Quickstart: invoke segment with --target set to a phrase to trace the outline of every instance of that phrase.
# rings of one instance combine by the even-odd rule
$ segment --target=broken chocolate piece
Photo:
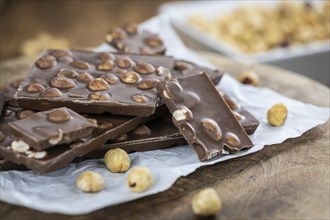
[[[224,153],[233,153],[245,149],[250,148],[254,145],[218,91],[205,73],[184,78],[180,78],[175,80],[162,81],[155,86],[172,114],[173,121],[190,145],[192,145],[201,161],[209,160]]]

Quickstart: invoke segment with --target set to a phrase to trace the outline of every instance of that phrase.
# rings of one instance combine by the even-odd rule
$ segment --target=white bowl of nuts
[[[204,48],[196,47],[199,49],[207,49],[219,52],[238,61],[246,63],[267,63],[272,64],[301,73],[328,85],[329,85],[330,35],[330,1],[324,1],[214,1],[189,1],[187,2],[176,2],[163,5],[161,11],[169,15],[171,21],[178,32],[190,40],[204,46]]]

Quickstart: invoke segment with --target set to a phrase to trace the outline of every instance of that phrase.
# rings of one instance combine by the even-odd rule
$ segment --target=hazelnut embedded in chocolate
[[[113,69],[115,65],[113,61],[109,60],[108,60],[106,61],[105,61],[97,66],[97,69],[100,70],[105,71],[109,71]]]
[[[163,45],[163,42],[161,38],[156,36],[152,37],[149,37],[144,39],[144,43],[148,45],[149,47],[154,48],[158,47]]]
[[[48,120],[52,121],[53,122],[64,122],[70,120],[72,117],[70,113],[64,108],[57,108],[59,109],[55,109],[49,113],[48,114],[47,116]]]
[[[17,115],[18,119],[23,119],[31,115],[31,114],[36,113],[34,111],[30,110],[21,110]]]
[[[59,89],[55,88],[49,88],[45,90],[41,95],[43,97],[58,97],[62,96],[62,93]]]
[[[59,57],[72,56],[72,52],[67,50],[53,50],[49,53],[55,57]]]
[[[116,64],[121,68],[125,69],[130,67],[134,65],[135,64],[133,60],[130,58],[125,56],[125,57],[118,58],[116,61]]]
[[[45,89],[45,87],[39,83],[30,83],[27,88],[27,91],[31,93],[35,93],[44,91]]]
[[[150,48],[146,47],[141,47],[139,50],[140,54],[145,54],[146,55],[153,54],[153,52]]]
[[[139,81],[140,80],[140,76],[135,72],[131,71],[123,71],[122,73],[121,71],[120,77],[121,81],[128,84],[133,84]]]
[[[105,80],[105,81],[111,85],[117,84],[115,83],[118,81],[118,77],[111,73],[106,73],[108,74],[104,74],[101,78]]]
[[[148,63],[144,63],[142,62],[140,63],[139,63],[134,66],[134,70],[139,73],[143,75],[150,74],[154,72],[155,71],[155,67],[152,65]]]
[[[133,95],[132,98],[134,101],[140,103],[144,103],[148,101],[148,98],[146,96],[137,94],[138,95]]]
[[[145,125],[142,125],[138,126],[134,131],[133,129],[133,134],[140,135],[150,135],[151,132],[149,128]]]
[[[159,80],[158,79],[154,79],[150,78],[152,79],[147,79],[143,80],[140,82],[139,83],[137,87],[142,90],[146,90],[153,89]]]
[[[113,127],[113,123],[109,121],[105,121],[107,122],[103,122],[98,125],[98,128],[101,129],[109,129]]]
[[[115,40],[121,40],[125,38],[126,36],[126,35],[125,31],[120,28],[116,27],[109,31],[105,38],[106,42],[110,43],[114,41]]]
[[[95,79],[89,83],[88,88],[93,91],[99,91],[106,90],[110,88],[109,84],[103,79],[101,78],[97,78]]]
[[[79,75],[76,71],[67,69],[62,69],[57,73],[57,77],[62,77],[75,78]]]
[[[187,62],[181,61],[177,61],[176,60],[174,69],[181,71],[185,70],[190,69],[193,67],[192,64],[191,64]]]
[[[115,56],[113,54],[104,52],[105,53],[101,53],[98,57],[103,61],[111,60],[115,60]]]
[[[53,87],[61,89],[67,89],[75,87],[76,85],[74,81],[72,79],[63,77],[56,77],[52,79],[51,84]]]
[[[108,100],[110,99],[110,95],[106,92],[94,92],[89,95],[89,99],[93,100],[102,101]]]
[[[75,60],[71,63],[71,67],[72,66],[79,69],[89,69],[89,63],[86,62],[81,60]]]
[[[221,140],[222,136],[222,133],[220,128],[216,122],[214,120],[210,119],[203,119],[201,122],[202,127],[205,132],[212,138],[217,141]]]
[[[224,94],[223,97],[226,102],[231,109],[231,110],[235,110],[239,108],[239,106],[237,102],[232,98],[231,99],[228,95]]]
[[[232,133],[229,133],[225,134],[225,140],[227,145],[229,145],[229,147],[233,147],[234,148],[239,147],[240,143],[240,142],[239,138],[234,134]]]
[[[83,72],[82,74],[81,72],[77,78],[78,80],[82,82],[87,83],[91,82],[94,78],[92,75],[87,72]]]
[[[56,64],[56,60],[54,56],[47,56],[39,58],[36,62],[36,66],[42,69],[47,69],[52,67]]]

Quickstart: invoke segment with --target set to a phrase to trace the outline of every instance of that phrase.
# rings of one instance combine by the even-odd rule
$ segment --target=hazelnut
[[[88,88],[93,91],[100,91],[109,89],[111,87],[108,84],[104,79],[101,78],[97,78],[95,79],[89,83]]]
[[[113,54],[104,52],[105,53],[101,53],[99,56],[99,57],[102,61],[115,60],[115,56]]]
[[[120,58],[119,57],[116,61],[116,64],[121,68],[125,69],[130,67],[134,65],[135,64],[133,60],[130,58],[125,56]]]
[[[273,126],[280,126],[284,124],[286,120],[288,112],[287,108],[284,104],[280,103],[273,105],[267,112],[267,115],[268,123]]]
[[[243,117],[240,113],[234,112],[233,113],[234,115],[238,121],[240,121],[244,118]]]
[[[69,56],[66,56],[58,58],[58,60],[60,63],[67,64],[71,63],[73,60],[73,58]]]
[[[28,157],[32,157],[36,159],[42,159],[47,156],[47,152],[45,151],[38,151],[36,152],[29,152]],[[26,153],[27,155],[27,152]]]
[[[192,202],[192,208],[194,213],[200,216],[208,216],[215,215],[221,210],[222,206],[222,204],[218,194],[215,189],[211,188],[205,188],[199,192],[193,197]]]
[[[143,75],[150,74],[154,72],[155,71],[155,67],[152,65],[148,63],[141,63],[143,62],[139,63],[134,66],[134,70],[139,73]]]
[[[151,133],[150,129],[145,125],[139,125],[134,131],[133,129],[133,134],[140,135],[150,135]]]
[[[122,82],[129,84],[133,84],[137,82],[141,79],[139,75],[135,72],[131,71],[122,71],[120,74],[120,78]]]
[[[158,76],[166,75],[170,72],[169,69],[166,68],[162,66],[158,66],[160,67],[157,67],[155,71]]]
[[[116,27],[109,31],[105,38],[106,40],[106,42],[110,43],[114,40],[121,40],[125,38],[126,36],[125,32],[120,28]]]
[[[27,88],[27,91],[31,93],[35,93],[40,92],[46,89],[45,88],[45,87],[39,83],[30,83]]]
[[[105,61],[97,66],[97,69],[100,70],[109,71],[113,69],[115,65],[113,61],[112,60],[109,60]]]
[[[153,181],[152,175],[150,170],[146,167],[135,167],[129,172],[127,181],[128,185],[128,186],[132,192],[137,192],[137,193],[146,191],[151,185]]]
[[[43,97],[58,97],[62,96],[62,92],[56,88],[48,88],[50,89],[46,89],[41,95]]]
[[[82,173],[81,173],[79,177],[76,180],[76,185],[81,191],[90,193],[97,192],[98,192],[104,189],[105,185],[105,182],[102,176],[99,174],[95,172],[90,171],[86,171]]]
[[[21,140],[16,140],[12,142],[11,145],[11,149],[14,151],[18,152],[23,153],[29,150],[30,149],[29,145],[25,142]]]
[[[226,140],[225,142],[231,147],[237,148],[240,144],[241,143],[240,140],[235,134],[231,133],[227,133],[226,135],[225,133],[225,140]]]
[[[134,101],[140,103],[144,103],[148,101],[148,98],[146,96],[137,94],[138,95],[133,95],[132,98]]]
[[[62,69],[57,73],[57,77],[63,77],[74,78],[78,76],[79,75],[76,71],[67,69]]]
[[[163,45],[163,42],[161,38],[157,36],[153,36],[155,37],[149,37],[144,39],[144,43],[148,45],[149,47],[154,48],[158,47]]]
[[[21,110],[18,114],[18,116],[17,114],[18,119],[23,119],[29,116],[34,113],[36,113],[34,111],[30,110]]]
[[[146,90],[153,89],[155,86],[159,81],[158,79],[147,79],[143,80],[140,82],[139,83],[137,86],[138,88],[142,90]]]
[[[127,23],[129,24],[125,24],[123,27],[123,29],[128,33],[126,34],[133,35],[135,34],[138,33],[138,27],[136,23]]]
[[[72,66],[79,69],[89,69],[89,64],[87,62],[80,60],[75,60],[71,63],[71,67]]]
[[[126,134],[124,134],[119,137],[114,140],[118,141],[125,141],[128,137],[128,135]]]
[[[89,99],[93,100],[102,101],[108,100],[110,99],[110,95],[106,92],[101,92],[97,91],[99,92],[94,92],[89,95]]]
[[[180,109],[177,109],[177,110],[173,112],[172,116],[173,118],[176,122],[188,120],[192,120],[193,119],[193,115],[191,111],[186,107],[185,106]]]
[[[222,133],[220,128],[216,122],[214,120],[210,119],[203,119],[201,122],[203,130],[212,138],[217,141],[221,140],[222,136]]]
[[[257,74],[253,71],[246,71],[242,72],[239,76],[239,81],[244,84],[248,84],[250,85],[257,86],[258,82],[259,82],[259,78]]]
[[[99,124],[98,128],[101,129],[109,129],[113,127],[113,123],[109,121],[105,121],[107,122],[101,122],[103,123]]]
[[[175,65],[174,69],[181,71],[185,70],[190,69],[193,67],[192,64],[191,64],[187,62],[181,61],[177,61],[176,63],[175,61]]]
[[[59,144],[63,137],[63,130],[59,128],[58,129],[58,134],[50,138],[48,141],[51,145],[55,145]]]
[[[140,54],[148,55],[153,54],[153,52],[150,48],[146,47],[141,47],[139,50]]]
[[[49,113],[48,113],[47,117],[48,119],[49,120],[53,122],[64,122],[70,120],[72,117],[70,113],[69,113],[67,109],[63,108],[57,108],[59,109],[55,109]]]
[[[102,79],[103,79],[108,83],[111,85],[117,84],[115,83],[118,81],[118,77],[111,73],[108,73],[104,75],[103,74]]]
[[[56,60],[55,57],[51,56],[45,56],[47,57],[42,57],[37,60],[36,63],[37,66],[42,69],[47,69],[52,67],[56,64]]]
[[[77,78],[78,80],[85,83],[89,83],[90,82],[94,79],[92,75],[87,72],[83,72],[82,74],[81,72]]]
[[[51,84],[53,87],[61,89],[67,89],[75,87],[76,85],[74,81],[72,79],[63,77],[56,77],[52,79]]]
[[[224,94],[222,95],[225,101],[230,108],[231,110],[235,110],[239,108],[239,106],[237,102],[232,98],[231,99],[228,95]]]
[[[116,173],[120,173],[125,172],[129,169],[130,165],[130,159],[127,153],[123,150],[119,148],[114,148],[116,149],[112,149],[108,150],[104,157],[104,160],[107,167],[111,172]]]
[[[4,112],[5,117],[8,117],[12,115],[13,111],[10,109],[6,109]]]

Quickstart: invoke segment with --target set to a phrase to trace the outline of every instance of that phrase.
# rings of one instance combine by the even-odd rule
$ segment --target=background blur
[[[97,46],[104,41],[104,36],[111,27],[132,21],[139,23],[157,14],[159,6],[164,3],[169,1],[160,0],[152,1],[103,0],[88,1],[83,0],[0,0],[0,13],[1,33],[0,37],[1,43],[1,61],[13,57],[20,55],[26,51],[26,48],[33,47],[36,41],[30,39],[38,39],[46,44],[50,42],[58,47],[84,48]]]

